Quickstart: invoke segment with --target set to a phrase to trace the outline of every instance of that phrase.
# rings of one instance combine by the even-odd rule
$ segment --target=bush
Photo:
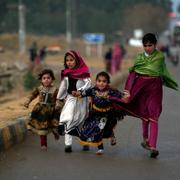
[[[26,90],[30,90],[37,86],[38,82],[38,80],[36,79],[31,71],[28,71],[24,76],[24,87]]]

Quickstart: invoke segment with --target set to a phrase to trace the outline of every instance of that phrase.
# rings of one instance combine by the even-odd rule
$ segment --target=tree
[[[6,0],[1,0],[0,3],[0,32],[4,31],[3,30],[4,17],[6,13],[7,9],[7,4]]]
[[[161,32],[166,29],[168,24],[168,20],[167,11],[163,8],[159,6],[155,6],[151,4],[145,3],[147,4],[141,3],[143,4],[138,4],[132,7],[125,9],[124,14],[124,18],[123,31],[127,33],[126,34],[132,35],[134,29],[142,29],[144,33],[148,32],[152,32],[157,34]]]

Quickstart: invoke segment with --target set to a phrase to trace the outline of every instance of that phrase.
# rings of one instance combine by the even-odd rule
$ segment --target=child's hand
[[[72,95],[76,97],[79,97],[81,94],[81,92],[79,91],[72,91]]]
[[[123,95],[123,97],[121,98],[123,102],[128,103],[130,96],[130,92],[126,90],[124,90]]]

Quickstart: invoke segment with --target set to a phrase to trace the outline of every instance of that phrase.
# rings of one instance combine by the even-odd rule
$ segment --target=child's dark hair
[[[157,39],[155,35],[156,34],[150,33],[148,33],[144,35],[142,41],[143,45],[149,43],[156,44],[157,43]]]
[[[109,85],[110,81],[110,77],[108,73],[104,71],[101,72],[96,75],[96,80],[101,76],[105,77]]]
[[[43,70],[42,71],[42,72],[38,74],[38,79],[41,80],[43,75],[45,74],[49,74],[53,81],[54,79],[55,81],[55,77],[53,71],[50,69],[45,69]]]

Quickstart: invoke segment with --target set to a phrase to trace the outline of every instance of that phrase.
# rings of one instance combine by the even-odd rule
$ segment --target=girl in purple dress
[[[111,145],[115,145],[116,141],[113,130],[117,123],[117,118],[120,117],[120,112],[115,110],[114,101],[122,97],[122,93],[117,90],[113,89],[109,86],[110,80],[110,79],[109,75],[105,72],[101,72],[97,74],[96,79],[96,85],[93,87],[85,91],[79,92],[77,93],[80,93],[82,97],[91,97],[91,102],[89,115],[82,126],[79,131],[80,143],[83,145],[93,145],[98,147],[98,150],[96,154],[100,155],[103,154],[104,150],[103,143],[103,138],[111,138]]]
[[[141,144],[144,148],[150,150],[150,157],[155,158],[158,156],[159,152],[156,148],[157,143],[158,129],[158,120],[160,116],[162,109],[162,101],[163,91],[162,86],[164,85],[168,87],[173,89],[178,90],[178,86],[176,82],[172,79],[166,67],[165,61],[163,53],[156,49],[157,40],[154,34],[150,33],[143,36],[142,42],[144,49],[143,53],[138,54],[134,65],[130,68],[130,72],[125,85],[124,98],[125,105],[120,105],[121,109],[124,109],[128,115],[134,116],[142,119],[142,131],[143,141]]]

